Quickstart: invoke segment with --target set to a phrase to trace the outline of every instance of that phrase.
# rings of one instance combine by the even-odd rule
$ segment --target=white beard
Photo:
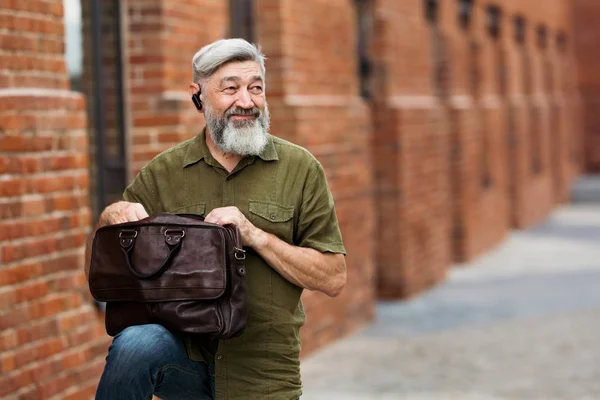
[[[267,143],[268,133],[270,122],[270,115],[266,103],[264,110],[259,112],[259,116],[255,120],[241,121],[234,121],[228,118],[228,113],[226,112],[222,119],[215,117],[210,106],[205,105],[205,117],[211,139],[220,150],[226,153],[234,154],[243,156],[260,154]]]

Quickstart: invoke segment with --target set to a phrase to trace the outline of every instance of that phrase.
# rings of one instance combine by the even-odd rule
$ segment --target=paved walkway
[[[600,400],[600,204],[576,204],[557,210],[542,226],[526,231],[514,232],[500,247],[468,266],[458,266],[452,270],[446,283],[410,301],[381,303],[378,307],[378,319],[364,330],[313,355],[303,362],[304,400],[365,400],[369,399],[446,400],[520,399],[525,400]]]

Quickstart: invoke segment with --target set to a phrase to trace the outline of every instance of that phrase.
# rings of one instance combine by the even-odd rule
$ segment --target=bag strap
[[[185,236],[185,230],[181,228],[176,229],[167,229],[164,231],[165,241],[169,249],[169,253],[160,266],[150,273],[145,274],[137,272],[133,267],[131,257],[138,231],[133,229],[124,229],[119,232],[119,236],[121,248],[124,254],[127,265],[131,273],[136,277],[140,279],[148,279],[160,273],[170,262],[174,255],[181,246],[183,239]]]

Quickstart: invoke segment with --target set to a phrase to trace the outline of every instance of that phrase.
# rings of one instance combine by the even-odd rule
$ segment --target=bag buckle
[[[237,260],[245,260],[246,258],[246,251],[242,249],[235,247],[234,248],[234,255]]]
[[[131,235],[132,233],[133,235],[132,239],[134,239],[137,237],[138,233],[138,231],[134,229],[124,229],[119,232],[119,238],[121,238],[124,236],[130,237]]]
[[[167,244],[172,245],[177,245],[185,236],[185,230],[181,229],[166,229],[164,232],[165,240]]]
[[[133,229],[124,229],[119,232],[119,237],[120,245],[124,248],[128,248],[132,246],[136,237],[137,237],[138,233],[138,231]]]

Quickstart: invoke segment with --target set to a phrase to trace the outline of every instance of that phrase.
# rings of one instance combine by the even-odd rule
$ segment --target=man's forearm
[[[322,253],[314,249],[290,245],[271,234],[262,231],[262,238],[254,248],[267,263],[286,279],[297,286],[322,292],[332,297],[339,295],[346,283],[346,268],[345,259],[342,254]]]

